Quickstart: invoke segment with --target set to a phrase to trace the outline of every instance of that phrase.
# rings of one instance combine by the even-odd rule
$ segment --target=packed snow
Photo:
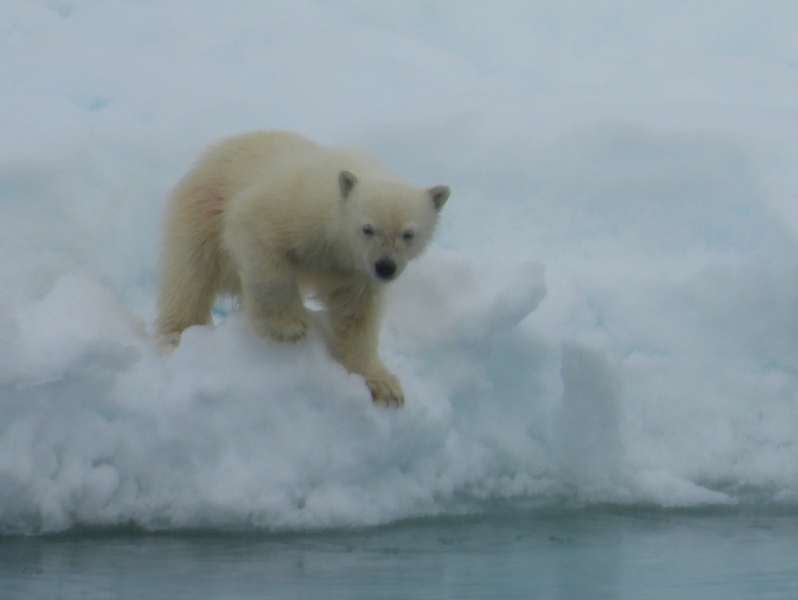
[[[740,505],[798,507],[798,3],[731,0],[681,3],[659,1],[499,2],[339,0],[167,0],[6,0],[0,13],[0,491],[0,533],[56,532],[78,527],[289,529],[359,526],[504,506],[545,507],[605,504],[680,507]],[[221,137],[259,128],[291,129],[325,143],[361,147],[419,185],[448,184],[453,190],[431,250],[392,285],[380,343],[384,361],[403,381],[408,401],[403,411],[375,407],[363,382],[334,361],[317,329],[301,344],[282,345],[258,339],[235,307],[221,303],[214,326],[190,328],[174,352],[159,353],[152,336],[159,227],[166,195],[204,147]]]

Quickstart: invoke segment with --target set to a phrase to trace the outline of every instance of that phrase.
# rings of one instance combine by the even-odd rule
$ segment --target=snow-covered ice
[[[147,528],[307,528],[367,525],[427,515],[491,509],[496,503],[537,507],[607,503],[671,507],[744,504],[798,506],[798,40],[798,6],[788,2],[511,2],[331,0],[252,1],[6,0],[0,14],[0,521],[0,533],[60,531],[75,526],[138,525]],[[384,360],[403,380],[409,402],[402,412],[373,407],[363,382],[332,361],[319,333],[294,346],[257,340],[240,314],[222,307],[215,327],[191,328],[176,351],[161,356],[151,341],[158,231],[165,195],[205,145],[223,136],[257,128],[289,128],[327,143],[364,147],[404,176],[423,185],[448,184],[452,190],[435,244],[393,285],[381,342]]]

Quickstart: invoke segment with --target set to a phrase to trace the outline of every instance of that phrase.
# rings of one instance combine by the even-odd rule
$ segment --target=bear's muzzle
[[[382,257],[374,264],[374,270],[376,275],[379,279],[387,281],[393,278],[397,270],[397,265],[393,259],[386,257]]]

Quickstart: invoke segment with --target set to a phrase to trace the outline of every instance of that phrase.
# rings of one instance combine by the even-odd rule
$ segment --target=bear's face
[[[437,223],[439,212],[449,195],[449,187],[439,186],[425,190],[399,181],[360,181],[349,172],[343,170],[339,179],[351,244],[360,269],[379,281],[388,282],[398,277],[405,268],[408,262],[422,253],[430,241]]]

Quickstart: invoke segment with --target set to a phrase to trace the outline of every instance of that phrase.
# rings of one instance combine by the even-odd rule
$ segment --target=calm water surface
[[[54,537],[0,538],[0,599],[191,598],[358,599],[381,598],[412,599],[522,598],[537,599],[798,599],[798,516],[699,515],[643,512],[623,514],[582,513],[553,515],[529,514],[437,519],[401,523],[381,528],[298,534],[192,532],[153,535],[127,531],[76,532]]]

